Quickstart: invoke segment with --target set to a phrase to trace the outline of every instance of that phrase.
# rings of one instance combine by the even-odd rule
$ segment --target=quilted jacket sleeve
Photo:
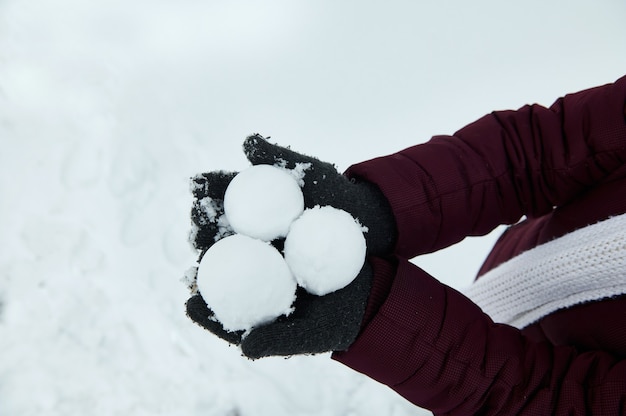
[[[495,323],[466,297],[433,278],[406,259],[451,245],[467,236],[484,234],[501,224],[514,223],[523,215],[540,216],[569,201],[622,167],[626,161],[626,81],[626,76],[614,83],[562,97],[549,108],[533,105],[514,111],[493,112],[450,136],[439,136],[424,144],[354,166],[347,173],[376,183],[389,200],[396,218],[399,235],[394,259],[371,259],[376,274],[361,332],[347,351],[334,353],[333,358],[389,386],[410,401],[437,414],[457,415],[490,414],[569,415],[626,415],[626,360],[600,351],[578,352],[573,348],[529,341],[517,328]]]
[[[333,358],[388,386],[413,403],[441,415],[594,415],[613,416],[626,414],[626,361],[601,351],[579,353],[568,347],[555,347],[547,343],[533,343],[526,339],[519,330],[506,325],[496,324],[465,296],[442,284],[408,261],[393,262],[372,258],[379,288],[384,286],[381,281],[394,281],[382,307],[371,315],[358,338],[347,351],[335,353]]]
[[[394,211],[399,235],[396,252],[401,257],[410,258],[449,246],[468,236],[486,234],[499,225],[515,223],[524,215],[531,217],[540,216],[571,199],[624,164],[626,160],[626,123],[625,118],[626,76],[617,82],[566,96],[558,100],[549,108],[536,105],[526,106],[516,111],[502,111],[494,112],[463,128],[451,136],[435,136],[427,143],[409,148],[392,155],[371,160],[351,167],[347,175],[365,179],[378,185],[388,199]]]

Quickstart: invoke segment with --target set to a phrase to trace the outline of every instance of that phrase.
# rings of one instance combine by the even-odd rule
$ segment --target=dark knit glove
[[[373,278],[372,267],[366,262],[358,276],[348,286],[324,296],[315,296],[299,288],[294,306],[295,311],[287,317],[282,316],[272,323],[255,328],[244,335],[243,331],[229,332],[224,330],[204,301],[200,293],[196,293],[187,301],[187,314],[192,320],[230,343],[239,345],[246,356],[256,358],[272,355],[289,355],[344,350],[354,341],[360,328]],[[389,205],[382,193],[372,184],[354,181],[338,173],[333,165],[269,143],[261,136],[255,135],[247,138],[244,143],[244,152],[253,165],[262,164],[278,165],[290,169],[305,168],[303,192],[306,207],[330,205],[348,212],[369,230],[365,234],[368,254],[384,255],[392,251],[396,237],[395,222]],[[226,189],[236,173],[216,171],[195,176],[191,185],[194,199],[191,215],[194,228],[191,238],[194,245],[203,255],[216,241],[232,232],[224,218],[223,200]],[[282,241],[275,241],[274,245],[281,249]]]
[[[193,295],[187,302],[187,314],[195,322],[231,344],[239,345],[244,355],[253,359],[269,356],[287,356],[299,354],[310,354],[345,350],[352,344],[359,332],[372,282],[373,274],[371,266],[366,262],[360,273],[348,286],[324,296],[316,296],[308,293],[299,287],[294,305],[295,311],[288,316],[281,316],[274,322],[252,329],[245,337],[243,331],[229,332],[224,330],[204,301],[200,294]]]
[[[287,148],[271,144],[260,135],[252,135],[245,140],[243,146],[245,155],[253,165],[265,164],[276,165],[290,169],[308,166],[305,170],[303,193],[306,208],[329,205],[348,212],[369,230],[365,234],[368,255],[385,255],[391,253],[395,245],[397,234],[395,220],[388,202],[380,190],[373,184],[348,178],[338,172],[332,164],[293,151]],[[191,215],[195,230],[192,239],[194,246],[201,251],[206,249],[222,236],[233,231],[221,225],[219,219],[223,213],[223,199],[225,191],[236,172],[215,171],[198,175],[192,181],[192,191],[195,198]],[[207,204],[211,204],[211,209],[207,210]]]

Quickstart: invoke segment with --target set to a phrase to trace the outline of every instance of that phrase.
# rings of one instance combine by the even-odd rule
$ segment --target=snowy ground
[[[626,69],[626,5],[623,1],[535,0],[514,3],[497,1],[383,2],[198,1],[45,0],[2,0],[0,10],[0,415],[107,415],[413,415],[422,413],[389,390],[323,356],[251,361],[191,323],[183,314],[187,288],[178,280],[195,258],[186,241],[189,208],[188,177],[203,170],[244,168],[240,145],[247,133],[260,132],[285,145],[336,163],[340,168],[423,141],[434,134],[449,133],[493,109],[516,108],[530,101],[548,104],[564,93],[616,80]],[[458,287],[468,284],[496,235],[461,243],[456,249],[414,260],[442,280]]]

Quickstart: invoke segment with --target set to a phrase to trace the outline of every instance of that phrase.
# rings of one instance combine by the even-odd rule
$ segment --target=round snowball
[[[286,236],[291,223],[302,214],[304,207],[304,199],[299,185],[294,177],[285,171],[270,165],[255,165],[239,173],[231,182],[226,191],[224,199],[224,210],[230,225],[235,232],[243,234],[266,241]]]
[[[197,285],[201,295],[215,316],[227,331],[245,330],[272,321],[279,316],[291,313],[297,285],[284,259],[278,250],[269,244],[243,235],[232,235],[217,242],[205,253],[198,268]]]
[[[301,217],[293,223],[285,241],[284,252],[286,261],[295,277],[298,284],[311,293],[320,296],[333,292],[346,286],[358,275],[365,261],[366,243],[361,227],[349,213],[329,206],[306,209]]]

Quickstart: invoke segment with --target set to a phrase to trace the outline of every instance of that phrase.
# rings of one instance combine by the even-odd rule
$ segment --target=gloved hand
[[[371,266],[366,262],[358,276],[346,287],[324,296],[314,296],[298,288],[294,312],[287,317],[280,317],[275,322],[253,329],[244,335],[243,331],[231,332],[225,331],[206,304],[198,292],[187,301],[187,312],[190,318],[213,333],[231,343],[239,345],[246,356],[256,358],[271,355],[287,355],[344,350],[356,339],[364,312],[373,277]],[[329,205],[347,211],[369,230],[365,235],[368,255],[385,255],[392,251],[396,237],[395,221],[387,201],[377,187],[369,183],[353,181],[338,173],[333,165],[270,143],[258,134],[247,138],[244,143],[244,152],[252,165],[263,164],[277,165],[290,169],[306,167],[302,190],[306,207],[310,208],[316,205]],[[191,188],[195,198],[191,215],[195,230],[191,240],[202,256],[216,241],[232,232],[224,218],[223,200],[226,189],[236,173],[232,172],[215,171],[195,176]],[[281,241],[273,242],[280,247]]]
[[[303,288],[298,288],[294,305],[294,312],[287,316],[282,316],[273,322],[250,330],[245,336],[243,331],[229,332],[224,330],[204,301],[201,294],[194,295],[186,302],[187,315],[195,322],[231,344],[239,345],[244,355],[253,359],[269,356],[287,356],[299,354],[309,354],[345,350],[352,344],[358,334],[372,283],[373,275],[371,266],[366,262],[358,276],[347,286],[324,296],[318,296],[307,293]]]
[[[375,185],[350,179],[338,172],[332,164],[324,162],[312,157],[303,155],[286,148],[271,144],[260,135],[252,135],[245,140],[243,146],[245,155],[253,165],[265,164],[276,165],[289,169],[308,166],[305,171],[303,191],[305,208],[329,205],[348,212],[369,230],[365,235],[368,255],[387,255],[393,250],[397,235],[394,216],[385,197]],[[193,222],[197,228],[197,233],[192,239],[195,247],[200,250],[205,250],[215,242],[215,236],[221,237],[231,231],[219,220],[223,213],[223,199],[226,188],[237,172],[214,171],[193,177],[192,191],[195,199],[191,214]],[[211,209],[206,209],[210,203]]]

